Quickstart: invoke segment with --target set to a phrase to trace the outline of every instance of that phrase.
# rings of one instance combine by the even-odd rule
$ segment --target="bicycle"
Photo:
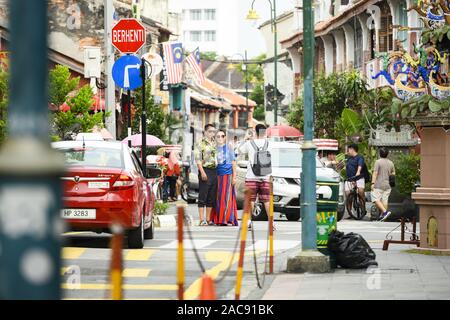
[[[196,198],[191,196],[190,193],[190,183],[189,178],[190,168],[189,164],[184,163],[181,177],[182,183],[180,189],[180,193],[183,200],[188,203],[191,204],[196,202]]]
[[[356,220],[360,220],[363,219],[366,214],[366,211],[364,207],[364,201],[361,197],[358,192],[358,188],[356,184],[356,183],[353,184],[354,181],[354,177],[344,180],[344,183],[352,183],[352,187],[350,191],[350,192],[346,198],[345,204],[347,211],[352,218]]]

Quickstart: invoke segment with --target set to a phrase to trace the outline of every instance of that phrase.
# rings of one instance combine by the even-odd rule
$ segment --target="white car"
[[[302,169],[302,156],[301,145],[297,143],[285,142],[275,142],[271,141],[271,151],[273,184],[274,206],[274,211],[285,215],[288,220],[293,221],[297,221],[300,217],[300,203],[299,199],[300,191],[300,177]],[[344,212],[344,207],[343,184],[339,175],[335,170],[325,167],[316,156],[316,172],[317,178],[324,177],[330,178],[340,183],[339,194],[338,219],[342,219]],[[236,190],[237,202],[238,208],[242,208],[244,202],[245,180],[248,162],[247,155],[238,154],[238,164]],[[267,215],[262,206],[258,206],[253,213],[253,219],[258,220],[263,220],[267,219]]]

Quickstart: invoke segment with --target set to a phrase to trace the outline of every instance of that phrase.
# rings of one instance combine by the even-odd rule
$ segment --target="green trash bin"
[[[339,183],[333,179],[325,177],[317,177],[317,187],[316,191],[317,195],[317,212],[316,216],[317,224],[317,247],[318,251],[330,257],[330,264],[331,268],[336,268],[336,260],[333,254],[330,253],[327,247],[329,234],[333,231],[337,229],[337,216],[339,197]]]

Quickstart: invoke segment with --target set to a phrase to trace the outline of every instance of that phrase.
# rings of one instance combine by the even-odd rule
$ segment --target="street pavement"
[[[336,269],[327,274],[285,274],[287,258],[301,250],[301,222],[291,222],[275,214],[276,230],[274,234],[275,260],[274,275],[263,275],[267,244],[267,222],[254,222],[254,243],[252,239],[252,232],[248,233],[241,295],[242,299],[450,299],[450,256],[434,256],[408,253],[404,250],[416,248],[410,245],[391,245],[388,251],[381,250],[386,234],[399,225],[394,222],[381,222],[359,221],[345,219],[338,223],[338,230],[345,232],[355,232],[362,235],[376,252],[379,269],[357,270]],[[145,249],[131,250],[124,246],[123,254],[124,260],[124,299],[177,299],[176,275],[177,257],[176,227],[155,228],[155,239],[145,241]],[[62,279],[63,299],[110,299],[109,268],[111,253],[109,247],[110,235],[79,232],[64,234]],[[186,211],[196,219],[191,229],[195,247],[198,251],[202,265],[215,280],[221,280],[216,286],[217,299],[234,299],[236,270],[238,258],[237,243],[239,227],[197,226],[197,206],[189,205]],[[197,260],[188,234],[185,230],[185,299],[197,299],[200,292],[202,270]],[[258,273],[263,289],[258,288],[254,263],[254,250],[256,256]],[[399,230],[395,229],[391,235],[395,238],[400,238]],[[175,204],[169,210],[168,214],[175,214]],[[227,273],[231,261],[233,266]],[[224,273],[228,274],[222,280]]]

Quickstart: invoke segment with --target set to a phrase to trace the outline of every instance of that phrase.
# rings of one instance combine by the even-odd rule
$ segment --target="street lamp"
[[[249,101],[248,82],[248,71],[247,62],[248,64],[247,55],[247,50],[245,50],[245,55],[243,56],[242,54],[238,53],[233,54],[230,59],[233,60],[233,56],[237,55],[241,57],[242,59],[242,70],[244,70],[245,85],[246,95],[246,107],[247,113],[249,110],[249,104],[248,99]],[[228,66],[229,70],[231,66],[232,69],[232,63],[230,63],[230,65]],[[250,128],[250,123],[249,126]]]
[[[278,50],[277,32],[276,13],[276,0],[268,0],[270,5],[271,21],[272,31],[274,35],[274,99],[274,125],[277,125],[278,103],[277,90],[277,72]],[[251,7],[246,18],[247,20],[251,20],[255,21],[259,19],[258,13],[254,9],[254,4],[256,0],[253,0]]]

